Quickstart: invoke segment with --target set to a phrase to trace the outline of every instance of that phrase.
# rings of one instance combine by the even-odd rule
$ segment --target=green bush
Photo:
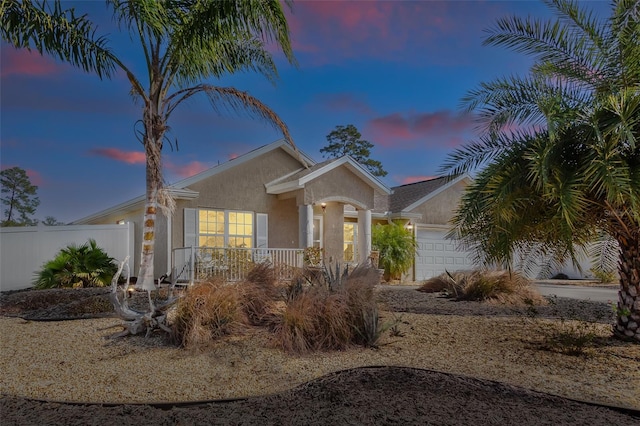
[[[413,264],[417,251],[417,244],[411,232],[404,227],[399,221],[384,225],[378,224],[372,228],[372,245],[374,249],[379,251],[379,264],[385,271],[385,279],[401,279],[402,275],[410,269]]]
[[[63,249],[51,260],[45,263],[40,271],[36,273],[36,277],[33,282],[36,289],[59,288],[100,287],[109,285],[112,278],[117,270],[117,266],[114,259],[110,257],[96,244],[95,240],[91,239],[86,244],[79,246],[72,244]]]
[[[616,283],[619,279],[617,271],[613,270],[606,270],[598,268],[593,268],[589,271],[591,271],[595,278],[601,283]]]

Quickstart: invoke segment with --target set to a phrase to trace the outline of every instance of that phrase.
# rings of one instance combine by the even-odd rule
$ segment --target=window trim
[[[196,216],[197,221],[196,226],[196,242],[200,247],[200,238],[203,236],[211,236],[213,237],[223,235],[223,248],[229,247],[230,237],[239,238],[244,238],[251,237],[251,242],[250,247],[243,247],[246,248],[253,248],[256,244],[256,222],[255,224],[256,216],[255,212],[242,210],[207,208],[196,208],[197,213]],[[223,212],[224,216],[223,218],[224,222],[224,234],[216,234],[200,233],[200,212],[209,212],[207,211]],[[230,234],[230,229],[229,214],[231,213],[239,213],[251,215],[251,235],[243,234]]]

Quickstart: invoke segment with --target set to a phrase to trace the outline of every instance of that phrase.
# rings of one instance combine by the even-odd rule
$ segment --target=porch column
[[[299,205],[299,247],[304,248],[313,246],[313,206],[309,204],[307,205]]]
[[[357,234],[358,242],[358,262],[361,263],[366,261],[371,252],[371,210],[358,210],[358,230]]]

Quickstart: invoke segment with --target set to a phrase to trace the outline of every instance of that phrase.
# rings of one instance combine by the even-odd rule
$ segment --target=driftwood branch
[[[173,291],[169,296],[168,300],[156,305],[151,296],[151,292],[147,291],[149,306],[149,310],[145,312],[138,311],[129,307],[128,300],[128,289],[130,277],[128,263],[129,257],[127,256],[118,269],[112,280],[111,286],[110,299],[115,311],[119,317],[125,320],[124,326],[124,330],[112,337],[123,337],[129,335],[136,335],[144,332],[147,337],[155,330],[159,329],[169,333],[171,330],[167,323],[167,311],[172,308],[178,298],[173,296]],[[127,265],[127,278],[126,283],[122,288],[122,296],[119,298],[118,282],[125,264]]]

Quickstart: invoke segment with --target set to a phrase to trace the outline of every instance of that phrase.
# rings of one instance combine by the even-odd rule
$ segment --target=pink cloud
[[[426,176],[420,175],[418,176],[412,176],[398,177],[395,179],[400,181],[402,185],[418,182],[428,180],[435,178],[435,176]]]
[[[16,49],[5,46],[2,50],[2,66],[0,74],[3,78],[10,75],[25,75],[36,76],[49,75],[58,72],[60,68],[53,59],[41,55],[35,51],[29,51],[25,49]]]
[[[90,151],[91,154],[111,159],[129,164],[145,164],[146,160],[145,153],[141,151],[125,151],[115,148],[97,148]]]
[[[394,113],[370,120],[365,127],[367,135],[384,147],[395,147],[399,144],[414,145],[420,140],[425,141],[430,145],[435,144],[440,145],[457,146],[473,132],[474,124],[471,116],[455,114],[449,111],[438,111],[426,113]]]
[[[235,153],[231,153],[230,155],[229,153],[229,160],[232,160],[240,156],[238,155],[240,154]]]
[[[176,164],[170,161],[165,161],[165,165],[168,170],[180,178],[187,178],[202,172],[210,168],[210,166],[206,164],[199,161],[193,161],[183,165]]]
[[[32,169],[28,169],[27,168],[26,173],[30,180],[33,185],[40,186],[45,182],[42,176],[38,171]]]
[[[45,181],[42,176],[37,170],[31,169],[25,169],[25,171],[32,185],[41,186]],[[0,170],[4,170],[12,168],[17,166],[18,167],[22,168],[21,167],[14,164],[10,165],[3,165],[0,169]]]
[[[295,3],[292,12],[288,13],[288,21],[290,26],[294,51],[301,53],[310,53],[305,59],[315,65],[333,63],[356,56],[360,58],[370,57],[393,61],[404,62],[428,56],[434,61],[452,61],[451,55],[442,55],[452,48],[452,35],[464,31],[481,31],[485,22],[481,18],[488,14],[484,9],[490,8],[472,4],[468,7],[452,2],[410,1],[348,1],[307,1]],[[466,58],[452,58],[456,61],[467,60]]]

